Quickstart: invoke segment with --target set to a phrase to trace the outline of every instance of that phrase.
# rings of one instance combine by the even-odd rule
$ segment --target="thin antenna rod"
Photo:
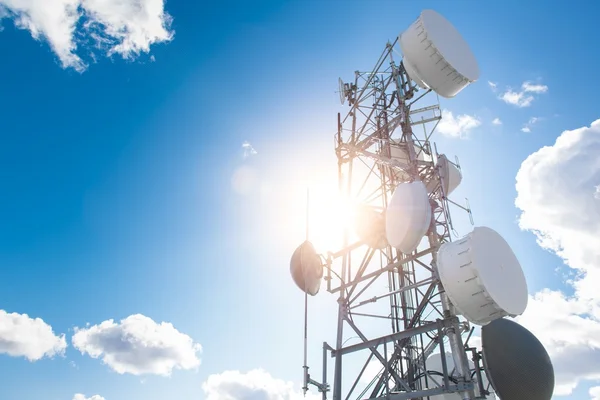
[[[305,300],[304,304],[305,308],[304,317],[304,367],[303,365],[304,373],[304,382],[303,391],[305,397],[308,390],[309,376],[307,362],[307,327],[308,317],[307,319],[308,310],[307,305],[308,307],[308,295],[305,291]]]
[[[304,371],[304,379],[303,392],[305,397],[308,390],[309,376],[307,362],[307,342],[308,320],[308,294],[305,289],[304,296],[304,363],[303,367]],[[306,241],[310,240],[309,239],[309,217],[310,205],[309,188],[307,188],[307,195],[306,199],[307,203],[306,208]]]
[[[307,195],[306,199],[307,203],[306,208],[306,239],[308,242],[309,238],[309,217],[310,205],[309,200],[310,202],[309,192],[309,188],[307,188]]]

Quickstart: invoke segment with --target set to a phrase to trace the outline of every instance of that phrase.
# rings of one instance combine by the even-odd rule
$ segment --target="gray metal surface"
[[[487,376],[499,397],[504,400],[548,400],[552,398],[555,380],[553,367],[549,355],[539,340],[527,329],[515,322],[505,319],[498,319],[482,327],[482,338],[483,358]]]

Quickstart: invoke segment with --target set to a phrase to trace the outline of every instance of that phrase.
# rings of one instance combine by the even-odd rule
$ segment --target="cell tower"
[[[436,399],[441,400],[499,398],[506,400],[550,400],[554,385],[554,372],[546,350],[528,330],[504,317],[514,317],[525,312],[528,296],[527,285],[520,264],[506,241],[490,227],[476,227],[466,237],[458,238],[451,217],[451,209],[461,210],[471,217],[468,200],[464,206],[449,199],[463,178],[459,163],[440,153],[430,139],[441,117],[438,96],[451,98],[479,78],[478,65],[468,45],[449,21],[435,11],[425,9],[410,27],[392,43],[388,43],[373,69],[368,72],[357,71],[351,84],[339,81],[340,100],[350,107],[345,117],[338,114],[338,129],[335,135],[335,150],[338,160],[339,188],[344,197],[358,204],[356,226],[344,233],[343,248],[319,255],[308,239],[293,253],[290,267],[294,281],[305,292],[305,299],[318,294],[322,284],[337,298],[339,308],[336,344],[324,343],[322,382],[312,379],[307,365],[305,336],[304,393],[311,384],[321,391],[324,399]],[[347,376],[344,359],[356,353],[363,353],[364,366],[357,375]],[[381,370],[360,394],[356,389],[370,362],[380,362]],[[472,324],[482,326],[482,351],[467,344],[473,330]],[[327,361],[332,356],[334,360],[334,375],[329,385]],[[361,342],[349,345],[344,340],[346,334],[355,335]],[[382,328],[376,334],[372,328],[377,325]],[[529,368],[533,359],[539,368]],[[373,312],[364,312],[371,305]]]

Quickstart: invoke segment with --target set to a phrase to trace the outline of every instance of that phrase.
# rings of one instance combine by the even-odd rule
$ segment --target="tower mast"
[[[451,208],[465,211],[473,224],[470,209],[451,200],[449,196],[462,180],[460,166],[438,152],[431,138],[441,118],[438,95],[450,99],[479,77],[478,66],[466,43],[450,23],[435,11],[425,10],[409,28],[393,42],[387,44],[372,70],[356,72],[352,83],[339,82],[340,99],[350,107],[344,116],[338,114],[338,127],[335,138],[340,193],[351,203],[358,204],[356,227],[345,226],[342,249],[319,256],[307,239],[292,255],[291,271],[297,285],[308,295],[317,295],[324,274],[327,291],[338,299],[336,346],[323,345],[323,382],[310,379],[305,355],[304,391],[312,384],[327,398],[327,354],[335,358],[332,400],[367,399],[385,400],[428,399],[445,400],[494,398],[482,366],[485,352],[466,345],[462,335],[473,333],[470,323],[484,326],[482,337],[500,337],[502,328],[524,333],[511,325],[489,323],[523,313],[527,304],[527,287],[522,269],[507,243],[493,230],[480,226],[458,241],[452,241],[454,232]],[[503,377],[496,369],[496,390],[506,393],[530,393]],[[503,368],[507,368],[493,343],[487,348],[490,360]],[[370,365],[379,365],[379,372],[365,385],[365,372]],[[532,358],[548,360],[543,347]],[[362,369],[355,375],[356,357],[361,355]],[[522,375],[527,375],[526,363],[522,363]],[[356,337],[359,343],[346,344]]]

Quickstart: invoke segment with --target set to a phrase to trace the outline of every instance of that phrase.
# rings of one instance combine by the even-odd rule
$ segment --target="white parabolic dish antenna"
[[[442,357],[441,353],[435,353],[426,359],[426,363],[427,371],[439,372],[441,375],[443,372],[442,361]],[[432,373],[428,379],[428,388],[431,389],[443,385],[443,376]],[[457,393],[449,393],[435,396],[428,396],[432,400],[462,400],[462,397]],[[455,365],[453,357],[451,353],[445,353],[447,369],[448,373],[452,376],[454,371]],[[489,381],[484,373],[482,373],[482,380],[484,388],[489,391],[494,390],[490,387],[488,390]],[[479,388],[476,374],[473,378],[475,382],[475,392],[476,398],[480,396]],[[468,360],[470,370],[474,370],[474,361]],[[496,396],[492,393],[486,397],[489,399],[496,399]],[[425,379],[422,378],[423,384],[425,387]],[[431,380],[435,378],[435,382]]]
[[[477,62],[468,44],[450,22],[438,13],[432,10],[424,10],[414,23],[404,32],[400,36],[399,41],[403,54],[403,63],[408,74],[419,86],[431,89],[443,97],[448,98],[453,97],[471,83],[476,81],[480,74]]]
[[[410,162],[408,151],[406,143],[399,143],[391,139],[390,146],[390,155],[392,160],[396,160],[403,164],[408,165]],[[394,172],[395,176],[398,181],[409,181],[410,176],[407,172],[400,170],[395,170]],[[424,152],[419,150],[415,145],[415,152],[419,161],[426,161],[426,156]]]
[[[427,232],[430,225],[432,214],[431,207],[425,185],[420,181],[415,181],[410,183],[401,183],[394,192],[388,205],[386,213],[386,234],[388,242],[391,246],[397,248],[405,254],[410,253],[416,249],[423,237]]]
[[[525,311],[528,300],[528,289],[524,274],[519,262],[507,242],[495,231],[486,227],[476,227],[471,233],[459,241],[444,243],[438,251],[438,260],[437,265],[440,279],[447,294],[459,313],[472,323],[480,325],[484,325],[496,319],[506,316],[516,316],[521,314]]]
[[[361,205],[357,210],[356,225],[356,233],[360,240],[367,244],[370,248],[381,249],[388,245],[386,237],[385,218],[383,214],[365,205]]]
[[[429,192],[433,192],[436,188],[439,181],[441,183],[445,196],[449,196],[460,184],[462,180],[462,175],[460,171],[454,163],[450,162],[444,154],[442,154],[438,157],[437,166],[438,164],[439,175],[440,179],[433,179],[426,184],[427,188]]]
[[[303,291],[314,297],[319,291],[323,274],[323,268],[320,257],[316,252],[314,247],[311,242],[306,241],[294,250],[290,263],[290,271],[293,279],[297,286]]]

